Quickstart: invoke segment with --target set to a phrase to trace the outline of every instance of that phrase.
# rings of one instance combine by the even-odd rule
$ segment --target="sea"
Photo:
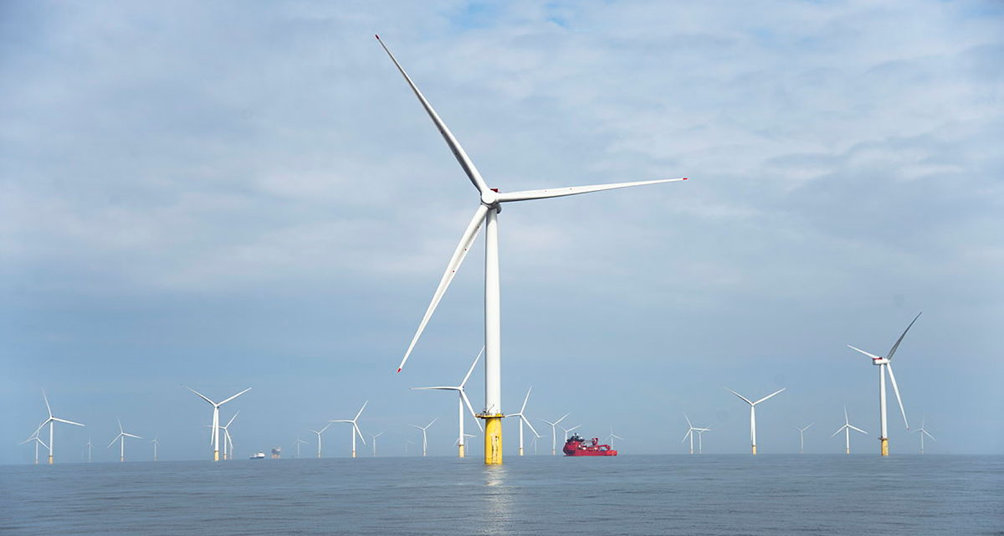
[[[749,535],[774,534],[869,535],[1004,535],[1004,456],[897,455],[886,458],[869,455],[683,455],[574,458],[545,456],[507,457],[503,466],[485,467],[478,458],[417,457],[237,460],[225,462],[144,462],[0,466],[0,535],[282,535],[442,535],[446,534],[509,535]]]

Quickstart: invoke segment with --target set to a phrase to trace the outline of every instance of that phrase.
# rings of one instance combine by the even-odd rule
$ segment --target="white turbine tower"
[[[120,442],[120,462],[124,462],[124,442],[125,438],[130,437],[128,438],[143,439],[140,436],[124,432],[120,419],[117,419],[120,432],[109,444],[106,448],[112,447],[115,442],[118,441]]]
[[[712,430],[709,428],[696,428],[694,429],[698,434],[698,454],[703,454],[703,433]]]
[[[922,418],[922,424],[920,428],[912,431],[920,434],[920,454],[925,454],[924,439],[925,435],[931,439],[937,441],[935,437],[928,432],[926,428],[926,418]],[[36,449],[37,452],[37,446]]]
[[[845,431],[845,454],[850,454],[850,436],[849,434],[850,430],[854,430],[863,434],[867,435],[867,432],[850,424],[846,408],[844,406],[845,424],[836,430],[830,437],[834,437],[842,431]]]
[[[524,453],[523,428],[524,423],[529,427],[533,434],[539,438],[540,436],[534,428],[527,417],[525,415],[525,410],[532,388],[531,386],[528,390],[520,410],[518,413],[510,414],[507,416],[511,417],[515,416],[519,417],[519,444],[518,455],[523,457]]]
[[[398,368],[400,372],[476,237],[482,223],[486,230],[484,308],[484,328],[486,352],[485,373],[485,406],[481,418],[485,419],[485,464],[493,465],[502,463],[502,441],[501,420],[504,416],[501,401],[501,347],[498,224],[497,216],[504,203],[559,197],[636,186],[686,180],[685,178],[656,180],[502,193],[488,185],[452,133],[381,40],[381,45],[405,79],[446,142],[470,181],[478,191],[479,204],[447,266],[430,304]]]
[[[18,444],[25,444],[30,442],[34,442],[34,447],[35,453],[34,464],[38,465],[39,461],[39,444],[44,448],[48,448],[48,446],[40,439],[39,434],[41,430],[44,425],[44,420],[27,439]]]
[[[376,434],[371,434],[372,447],[373,453],[373,457],[376,457],[377,455],[376,439],[380,436],[384,434],[384,432],[380,432]]]
[[[355,459],[357,455],[356,448],[356,437],[357,435],[364,445],[366,444],[357,423],[360,416],[368,403],[368,399],[364,403],[353,419],[349,420],[343,419],[329,421],[329,423],[352,423],[352,430],[350,431],[352,447],[351,452],[351,457]]]
[[[159,439],[159,435],[155,435],[155,437],[151,442],[153,446],[153,460],[154,462],[158,461],[158,453]]]
[[[328,422],[324,427],[319,430],[307,429],[317,435],[317,458],[322,458],[322,434],[330,427],[332,423]]]
[[[885,375],[887,371],[901,411],[906,429],[909,430],[909,426],[894,374],[891,365],[892,358],[906,334],[922,313],[918,313],[894,344],[885,357],[875,355],[850,345],[848,347],[871,358],[874,365],[879,367],[879,383],[880,429],[880,450],[881,456],[888,456],[888,445]]]
[[[92,452],[93,446],[90,435],[89,434],[88,440],[85,446],[87,447],[87,462],[90,463],[92,462]],[[37,460],[36,458],[36,462],[37,464]]]
[[[426,432],[429,427],[439,418],[437,417],[424,427],[417,425],[410,425],[422,431],[422,437],[423,435],[422,444],[422,456],[425,457],[427,452],[427,436]]]
[[[86,425],[72,421],[71,421],[53,416],[45,391],[43,389],[42,394],[46,405],[48,416],[42,423],[39,429],[47,424],[49,425],[49,441],[47,446],[48,450],[48,464],[54,464],[54,423],[59,422],[83,427]]]
[[[232,438],[229,432],[229,427],[241,412],[238,409],[225,426],[218,427],[223,431],[224,436],[223,449],[223,460],[232,460],[234,455]]]
[[[750,435],[753,455],[757,455],[756,432],[756,426],[755,409],[756,405],[769,399],[785,390],[786,388],[780,389],[754,402],[731,389],[727,388],[726,389],[750,405]]]
[[[693,455],[695,451],[694,450],[694,433],[698,428],[694,427],[688,416],[684,413],[685,418],[688,425],[688,429],[681,441],[681,443],[687,440],[689,436],[690,441],[689,450],[689,454]]]
[[[412,387],[412,390],[435,390],[456,391],[458,394],[458,422],[459,432],[457,446],[458,444],[458,456],[461,458],[465,457],[464,410],[465,405],[474,418],[479,430],[482,430],[481,425],[465,392],[464,387],[474,370],[485,348],[482,348],[467,372],[461,383],[457,386]]]
[[[212,431],[211,444],[213,448],[213,461],[219,461],[219,408],[223,405],[232,400],[251,390],[250,387],[236,394],[217,403],[195,390],[186,386],[186,388],[213,406]]]
[[[543,420],[552,427],[552,456],[556,455],[556,429],[557,425],[565,419],[570,413],[566,413],[565,415],[553,422],[547,420]]]
[[[614,433],[614,432],[611,425],[611,431],[609,435],[607,437],[609,446],[612,450],[614,448],[614,444],[613,439],[619,439],[623,440],[624,438]]]
[[[802,454],[804,453],[804,432],[810,428],[815,423],[811,423],[804,427],[796,427],[795,429],[799,431],[800,437],[800,449],[799,453]]]

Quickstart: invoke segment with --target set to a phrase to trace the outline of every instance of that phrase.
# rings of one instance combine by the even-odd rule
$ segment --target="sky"
[[[786,391],[757,407],[760,453],[798,452],[798,426],[815,423],[805,436],[808,453],[842,453],[843,408],[870,435],[851,438],[854,453],[878,453],[877,369],[847,343],[883,355],[917,313],[923,312],[895,355],[894,366],[910,426],[930,429],[927,453],[1004,454],[1004,345],[997,335],[1004,313],[1004,6],[997,2],[872,1],[796,2],[449,2],[3,2],[0,6],[0,456],[0,464],[31,463],[31,445],[19,445],[45,416],[44,388],[56,415],[88,425],[56,427],[56,463],[80,462],[91,437],[95,461],[116,461],[117,420],[143,439],[126,444],[127,460],[150,460],[156,436],[161,460],[207,459],[211,408],[184,386],[218,400],[253,387],[222,410],[223,420],[240,410],[232,430],[238,457],[281,445],[286,457],[329,420],[350,418],[368,400],[359,424],[368,441],[378,432],[380,455],[414,454],[422,434],[411,426],[439,419],[429,430],[430,455],[455,455],[456,395],[411,391],[409,387],[458,383],[483,344],[483,238],[479,238],[401,375],[394,373],[479,198],[444,142],[374,37],[378,32],[465,148],[490,186],[506,191],[674,177],[689,181],[505,206],[500,216],[502,287],[502,405],[515,413],[532,385],[526,413],[542,436],[537,452],[550,449],[550,421],[564,414],[587,438],[617,432],[623,454],[681,454],[686,415],[703,427],[705,453],[748,452],[748,408],[725,387],[756,399],[784,386]],[[891,452],[916,453],[920,445],[889,400]],[[349,426],[335,423],[325,434],[325,457],[349,455]],[[483,369],[479,364],[467,388],[476,410],[483,406]],[[505,454],[512,460],[517,437],[515,418],[504,421]]]

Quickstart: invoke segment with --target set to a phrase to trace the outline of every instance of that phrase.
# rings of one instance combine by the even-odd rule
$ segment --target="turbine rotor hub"
[[[486,191],[481,194],[481,201],[485,206],[492,207],[498,205],[498,189],[496,188],[486,190]]]

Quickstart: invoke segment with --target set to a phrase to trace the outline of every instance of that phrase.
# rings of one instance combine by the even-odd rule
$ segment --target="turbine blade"
[[[138,439],[142,439],[142,437],[137,435],[135,435],[128,433],[124,433],[123,431],[122,435],[125,437],[129,437]]]
[[[848,424],[847,427],[851,429],[867,435],[869,433],[865,431],[852,425]]]
[[[222,406],[224,404],[235,399],[236,398],[251,390],[252,388],[250,387],[246,389],[220,402],[218,405]]]
[[[485,350],[484,345],[483,347],[472,364],[464,378],[461,382],[459,387],[462,389],[465,385],[469,378],[473,372],[481,356]]]
[[[893,356],[898,348],[900,344],[909,330],[916,321],[921,316],[922,312],[914,318],[904,331],[896,342],[892,347],[888,353],[886,358],[891,360]]]
[[[537,438],[538,438],[542,437],[540,435],[535,429],[532,425],[529,419],[528,419],[524,416],[521,415],[522,420],[526,423],[529,428]]]
[[[615,183],[583,186],[533,190],[514,192],[503,192],[498,194],[498,201],[503,202],[522,201],[575,195],[622,188],[671,182],[684,181],[688,179],[684,178],[675,178],[673,179],[664,179]]]
[[[365,408],[368,403],[368,400],[364,402],[364,403],[356,415],[352,422],[355,423],[363,412]]]
[[[68,424],[84,427],[86,425],[69,420],[53,417],[50,420],[63,423]]]
[[[921,429],[922,433],[924,434],[931,439],[937,441],[935,437],[924,429]]]
[[[225,428],[229,427],[232,422],[236,419],[239,414],[239,411],[235,413],[228,422],[226,426],[222,427]]]
[[[906,429],[909,430],[909,426],[901,398],[896,380],[890,362],[886,366],[897,401],[899,405]]]
[[[831,437],[834,437],[841,432],[847,427],[847,425],[843,425],[845,426],[842,426],[836,431],[832,434],[831,433]]]
[[[109,448],[114,445],[115,442],[118,441],[121,436],[121,434],[120,434],[113,439],[106,448]]]
[[[755,404],[747,398],[742,395],[731,389],[726,387],[726,391],[727,390],[747,403],[751,406]]]
[[[881,359],[881,357],[868,352],[854,346],[848,344],[847,346],[852,349],[873,359]]]
[[[685,442],[688,437],[692,434],[693,429],[691,428],[690,427],[683,437],[681,441],[681,443]]]
[[[423,318],[398,368],[398,373],[402,370],[428,322],[446,291],[469,250],[488,211],[488,207],[480,204],[464,232],[458,245],[452,256]]]
[[[459,390],[462,399],[476,423],[479,429],[483,432],[483,428],[480,421],[477,416],[466,394],[463,390]]]
[[[438,115],[424,96],[377,34],[376,38],[411,88],[434,123],[469,179],[479,192],[483,193],[490,190],[476,168],[452,133]]]
[[[187,386],[185,386],[186,388],[204,400],[211,405],[216,406],[216,403],[204,395],[193,389]]]
[[[561,422],[568,416],[570,415],[570,412],[564,415],[552,424],[555,425],[556,425]]]
[[[52,418],[52,414],[50,405],[47,399],[47,396],[43,388],[42,392],[44,401],[47,408],[47,412],[49,417]]]
[[[528,399],[532,390],[532,385],[528,390],[523,403],[520,410],[519,414],[522,415],[525,409],[525,407],[528,401]]]
[[[365,446],[366,442],[359,428],[355,422],[353,422],[353,429]]]
[[[686,413],[684,413],[684,416],[688,424],[688,426],[689,428],[693,428],[692,423]]]
[[[754,402],[754,405],[762,402],[773,397],[782,392],[787,389],[786,388],[782,388]]]
[[[458,387],[450,386],[431,386],[429,387],[413,387],[409,389],[414,390],[450,390],[457,391],[462,390]]]

